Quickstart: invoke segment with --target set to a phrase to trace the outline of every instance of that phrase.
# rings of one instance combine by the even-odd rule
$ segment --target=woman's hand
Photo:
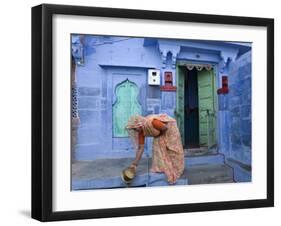
[[[138,164],[133,161],[129,167],[134,169],[135,171],[136,169]]]

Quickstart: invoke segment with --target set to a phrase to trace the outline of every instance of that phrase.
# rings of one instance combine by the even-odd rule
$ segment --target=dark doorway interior
[[[185,92],[184,96],[185,104],[185,110],[184,115],[185,119],[184,123],[185,137],[185,142],[184,146],[187,148],[193,148],[200,147],[199,142],[199,124],[198,103],[198,88],[197,71],[194,67],[194,69],[190,71],[188,70],[186,71],[185,82],[185,89],[184,87]]]

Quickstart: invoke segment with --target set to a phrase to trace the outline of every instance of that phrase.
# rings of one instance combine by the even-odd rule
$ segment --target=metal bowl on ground
[[[128,167],[122,171],[121,176],[121,177],[124,182],[128,184],[131,183],[135,176],[136,172],[135,168],[132,167]]]

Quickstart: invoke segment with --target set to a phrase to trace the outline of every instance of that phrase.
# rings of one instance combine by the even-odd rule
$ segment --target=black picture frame
[[[274,19],[261,18],[230,16],[196,14],[172,12],[150,11],[127,9],[90,7],[78,6],[57,5],[43,4],[32,8],[32,218],[42,221],[49,221],[114,217],[173,213],[203,211],[236,209],[266,207],[270,207],[274,206]],[[267,198],[254,200],[217,202],[186,204],[178,204],[121,208],[94,209],[92,210],[78,210],[55,212],[52,209],[53,196],[52,191],[52,139],[53,119],[52,115],[53,107],[53,96],[52,91],[53,87],[52,70],[52,19],[55,14],[105,17],[173,21],[204,23],[266,27],[267,31],[267,143]]]

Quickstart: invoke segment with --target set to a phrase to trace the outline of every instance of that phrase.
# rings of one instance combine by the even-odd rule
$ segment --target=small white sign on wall
[[[148,72],[148,84],[151,85],[160,85],[160,70],[156,69],[149,69]]]

